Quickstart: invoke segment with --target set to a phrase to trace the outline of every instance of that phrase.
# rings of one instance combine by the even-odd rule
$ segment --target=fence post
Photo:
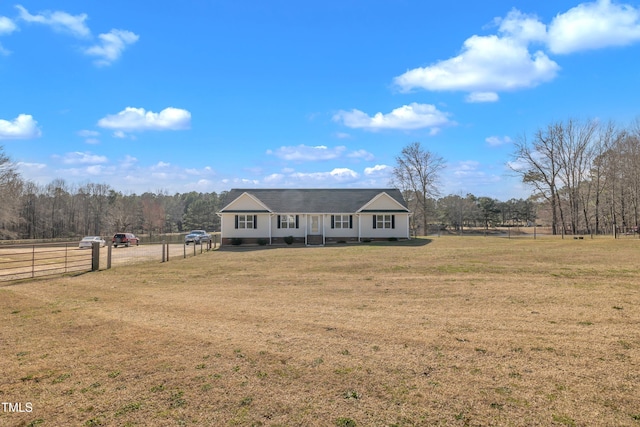
[[[92,264],[91,271],[98,271],[99,269],[100,248],[100,244],[97,242],[93,242],[92,245]]]
[[[169,259],[169,243],[166,243],[166,260],[168,263]]]
[[[165,262],[166,245],[164,241],[162,241],[162,258],[161,262],[165,263],[163,262]]]
[[[111,267],[112,253],[112,242],[110,239],[108,243],[107,258],[107,269],[110,269]]]
[[[32,260],[31,265],[32,267],[31,278],[34,278],[35,276],[35,245],[33,245],[32,248]]]

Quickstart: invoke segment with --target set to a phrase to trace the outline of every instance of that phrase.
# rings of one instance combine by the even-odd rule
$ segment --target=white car
[[[191,242],[195,244],[201,244],[204,242],[211,243],[211,235],[204,230],[191,230],[189,234],[185,236],[185,243],[187,246]]]
[[[79,248],[92,248],[94,242],[98,242],[100,247],[104,247],[106,243],[106,241],[99,236],[85,236],[79,243]]]

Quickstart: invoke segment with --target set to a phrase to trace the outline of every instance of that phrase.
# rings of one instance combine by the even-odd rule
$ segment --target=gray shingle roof
[[[233,189],[228,192],[224,202],[224,207],[246,192],[259,200],[273,212],[294,213],[344,213],[355,212],[360,209],[380,193],[386,193],[406,209],[407,205],[399,189],[382,188],[380,189]]]

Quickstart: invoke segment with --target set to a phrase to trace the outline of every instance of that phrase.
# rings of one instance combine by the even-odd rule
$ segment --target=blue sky
[[[387,187],[396,158],[403,147],[415,141],[446,160],[440,184],[442,195],[471,193],[505,200],[530,194],[508,168],[515,140],[551,123],[571,118],[611,120],[625,126],[637,117],[640,80],[640,2],[596,1],[490,1],[429,2],[420,0],[230,1],[137,2],[114,0],[107,2],[49,2],[0,0],[0,142],[24,178],[45,185],[57,178],[70,184],[106,183],[122,193],[212,191],[218,192],[237,187]]]

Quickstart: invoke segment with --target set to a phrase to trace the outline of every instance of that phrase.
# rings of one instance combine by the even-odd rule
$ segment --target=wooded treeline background
[[[532,186],[534,195],[545,209],[555,233],[575,234],[579,233],[592,234],[630,232],[638,231],[640,208],[640,118],[630,126],[621,128],[612,123],[602,123],[596,120],[582,121],[571,119],[566,121],[551,123],[535,132],[531,138],[523,137],[516,140],[512,169],[521,176],[524,182]]]
[[[624,129],[612,123],[603,123],[597,120],[582,121],[573,119],[551,123],[535,132],[531,137],[523,136],[516,139],[509,168],[532,188],[532,195],[527,201],[519,200],[500,202],[489,198],[470,195],[438,198],[439,175],[445,164],[442,158],[414,143],[405,147],[397,158],[393,179],[394,185],[402,190],[414,214],[414,225],[419,235],[431,224],[459,227],[479,222],[486,227],[497,225],[515,225],[534,221],[550,226],[553,234],[611,234],[637,232],[640,219],[640,118]]]
[[[422,148],[419,142],[408,145],[396,159],[393,184],[402,190],[414,215],[412,221],[415,234],[422,235],[433,227],[457,230],[467,227],[519,226],[537,224],[551,226],[554,234],[596,234],[637,231],[640,220],[640,121],[627,128],[591,121],[569,120],[550,124],[534,133],[532,137],[524,136],[515,141],[511,170],[533,189],[530,199],[513,199],[506,201],[466,194],[441,196],[438,191],[439,175],[445,164],[442,158]],[[122,231],[145,235],[180,233],[193,229],[220,231],[219,217],[215,214],[226,204],[226,192],[168,194],[164,192],[138,194],[124,194],[106,184],[90,183],[75,186],[59,178],[44,186],[23,180],[0,145],[0,239],[33,239],[78,238],[87,235],[109,236]]]

